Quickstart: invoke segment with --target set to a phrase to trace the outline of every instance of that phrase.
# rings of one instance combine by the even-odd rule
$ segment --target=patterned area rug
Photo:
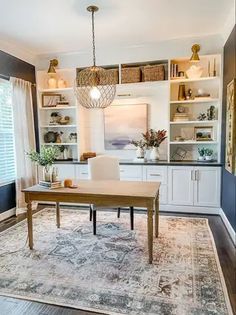
[[[121,212],[121,219],[117,218],[116,213],[108,212],[97,212],[97,236],[92,236],[92,225],[89,221],[88,211],[61,210],[61,228],[57,230],[55,222],[55,210],[48,208],[34,215],[34,250],[30,251],[25,243],[27,233],[26,220],[0,234],[0,294],[48,303],[74,307],[80,309],[98,311],[106,314],[159,315],[224,315],[232,314],[226,290],[215,247],[207,221],[202,219],[160,216],[160,237],[154,241],[154,263],[150,266],[147,259],[146,214],[135,214],[135,231],[129,231],[129,215]],[[14,251],[21,248],[18,252],[2,255],[7,251]]]

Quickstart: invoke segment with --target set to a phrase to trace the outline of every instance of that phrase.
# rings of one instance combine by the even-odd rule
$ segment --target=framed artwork
[[[141,134],[147,131],[147,104],[133,104],[131,105],[114,105],[109,107],[104,110],[104,128],[105,132],[104,139],[105,150],[112,150],[135,149],[135,147],[130,144],[131,140],[140,140]]]
[[[225,169],[229,171],[231,173],[235,175],[236,175],[236,79],[234,79],[227,85],[226,114],[226,137],[225,158]]]
[[[205,126],[201,127],[199,126],[194,128],[194,136],[197,142],[198,141],[212,141],[213,139],[213,127],[211,126]]]
[[[43,94],[42,95],[42,107],[53,107],[57,106],[58,102],[62,101],[61,100],[62,95],[61,94],[49,93],[45,93]]]

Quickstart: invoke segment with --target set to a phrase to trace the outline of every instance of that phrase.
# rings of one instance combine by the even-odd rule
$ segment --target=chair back
[[[115,157],[111,156],[107,156],[103,155],[104,156],[100,156],[88,159],[89,177],[89,179],[94,180],[120,180],[120,176],[119,159]]]

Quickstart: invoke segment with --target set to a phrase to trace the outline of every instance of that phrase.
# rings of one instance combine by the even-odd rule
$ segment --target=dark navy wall
[[[32,65],[2,51],[0,51],[0,74],[7,76],[11,76],[21,78],[27,81],[34,83],[36,82],[35,77],[35,67]],[[9,184],[11,185],[0,186],[0,213],[7,210],[11,209],[15,207],[15,184]],[[36,134],[36,139],[38,139],[37,107],[36,100],[36,89],[32,88],[33,101],[34,105],[34,114]]]
[[[225,143],[226,121],[226,91],[227,85],[232,79],[236,77],[236,28],[235,26],[229,37],[224,47],[224,66],[223,89],[223,100],[222,123],[222,160],[224,164],[225,158]],[[236,177],[230,173],[223,167],[222,172],[222,208],[235,231],[236,231]]]

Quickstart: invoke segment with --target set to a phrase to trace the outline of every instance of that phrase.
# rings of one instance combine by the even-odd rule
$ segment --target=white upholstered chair
[[[93,158],[88,159],[89,179],[94,180],[120,180],[120,176],[119,159],[115,157],[111,156],[107,156],[103,155],[104,156],[100,156]],[[90,205],[90,221],[94,220],[93,221],[93,233],[95,236],[96,232],[96,205]],[[133,230],[134,220],[134,211],[133,207],[130,207],[130,214],[131,230]],[[120,208],[118,208],[117,216],[120,217]]]

